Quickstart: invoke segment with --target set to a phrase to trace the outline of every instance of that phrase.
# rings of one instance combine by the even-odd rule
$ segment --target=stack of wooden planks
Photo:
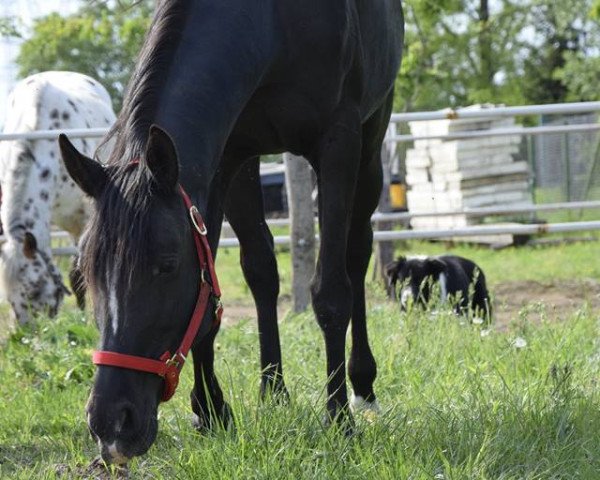
[[[521,135],[495,137],[448,139],[428,139],[415,141],[412,149],[408,150],[406,160],[406,179],[409,190],[407,194],[408,209],[412,213],[422,213],[460,211],[481,207],[532,204],[532,199],[529,186],[529,168],[527,162],[519,159]],[[513,118],[479,118],[473,119],[443,120],[410,122],[411,133],[415,136],[432,136],[508,128],[518,128]],[[411,220],[411,227],[421,229],[458,228],[481,222],[481,219],[470,218],[464,215],[416,218]],[[472,109],[482,109],[486,106],[473,106]]]

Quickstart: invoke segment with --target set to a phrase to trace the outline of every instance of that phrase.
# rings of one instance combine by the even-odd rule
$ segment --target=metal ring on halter
[[[206,225],[205,227],[204,223],[200,226],[197,219],[196,215],[200,216],[199,210],[198,210],[196,206],[192,206],[189,211],[192,223],[197,231],[200,235],[206,236],[207,232]]]

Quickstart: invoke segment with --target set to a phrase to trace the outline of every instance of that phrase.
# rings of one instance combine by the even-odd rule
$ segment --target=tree
[[[116,110],[120,108],[124,91],[132,71],[136,57],[149,24],[153,4],[153,0],[146,0],[132,3],[88,3],[74,15],[63,17],[55,13],[40,19],[35,22],[31,36],[24,42],[16,61],[19,67],[20,77],[47,70],[71,70],[90,75],[100,81],[109,90]]]
[[[530,103],[552,103],[570,100],[590,100],[597,96],[590,97],[591,90],[582,87],[579,75],[586,72],[587,67],[594,65],[598,57],[597,50],[600,40],[600,29],[597,23],[590,20],[589,15],[593,5],[593,0],[562,0],[558,2],[551,0],[532,0],[528,15],[530,28],[530,41],[529,54],[524,62],[524,71],[522,81],[523,93]],[[591,70],[597,75],[597,68]]]
[[[18,26],[19,22],[15,17],[0,17],[0,37],[7,37],[20,38],[21,34],[20,30]]]
[[[599,97],[594,87],[599,73],[600,19],[600,0],[469,0],[404,0],[407,24],[405,58],[397,83],[396,110],[405,111],[454,107],[477,103],[544,103],[574,100],[594,100]]]
[[[578,27],[578,48],[573,50],[564,52],[564,64],[555,73],[555,77],[565,85],[567,92],[565,99],[569,101],[591,101],[600,100],[600,90],[597,85],[600,74],[600,54],[598,50],[600,43],[600,0],[592,2],[584,2],[578,7],[583,8],[589,8],[589,18],[578,19],[574,27]]]
[[[525,21],[524,6],[509,0],[493,1],[494,9],[488,0],[443,0],[435,2],[428,0],[405,0],[407,26],[405,56],[402,69],[397,82],[396,110],[416,110],[441,108],[449,106],[455,107],[472,103],[501,102],[515,103],[520,100],[517,90],[513,88],[512,81],[517,70],[517,59],[522,48],[518,33],[523,30]]]
[[[475,103],[543,103],[555,101],[596,99],[595,80],[599,72],[598,63],[600,0],[426,0],[404,0],[406,19],[406,47],[402,69],[396,84],[395,111],[409,111],[462,106]],[[68,69],[86,73],[101,80],[111,93],[118,108],[146,29],[155,0],[90,1],[74,15],[64,18],[56,14],[37,20],[29,36],[10,19],[0,20],[0,34],[22,36],[29,39],[23,45],[18,61],[21,76],[49,69]]]

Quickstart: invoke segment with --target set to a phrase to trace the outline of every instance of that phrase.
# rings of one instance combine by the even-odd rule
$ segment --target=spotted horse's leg
[[[276,401],[287,401],[288,395],[283,378],[281,351],[277,318],[277,300],[279,293],[279,279],[272,235],[265,221],[259,170],[259,158],[255,157],[246,161],[231,181],[225,203],[225,214],[240,242],[240,262],[244,276],[253,296],[256,306],[260,347],[261,379],[260,395],[263,399],[270,393]]]
[[[348,235],[361,154],[361,121],[359,109],[355,104],[349,104],[339,109],[333,123],[320,141],[320,146],[315,156],[308,158],[316,167],[319,191],[319,217],[321,241],[315,276],[311,285],[312,301],[317,321],[322,330],[325,339],[328,381],[327,386],[327,421],[336,421],[346,433],[351,433],[353,422],[348,406],[345,365],[345,348],[346,334],[353,307],[353,293],[347,267],[347,253]]]

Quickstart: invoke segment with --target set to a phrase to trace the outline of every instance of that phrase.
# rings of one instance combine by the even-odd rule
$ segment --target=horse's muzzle
[[[106,463],[123,464],[134,457],[145,454],[155,440],[157,432],[157,405],[149,409],[147,405],[136,405],[132,402],[127,400],[114,400],[101,396],[92,395],[87,406],[88,425],[91,433],[98,444],[103,459]]]

